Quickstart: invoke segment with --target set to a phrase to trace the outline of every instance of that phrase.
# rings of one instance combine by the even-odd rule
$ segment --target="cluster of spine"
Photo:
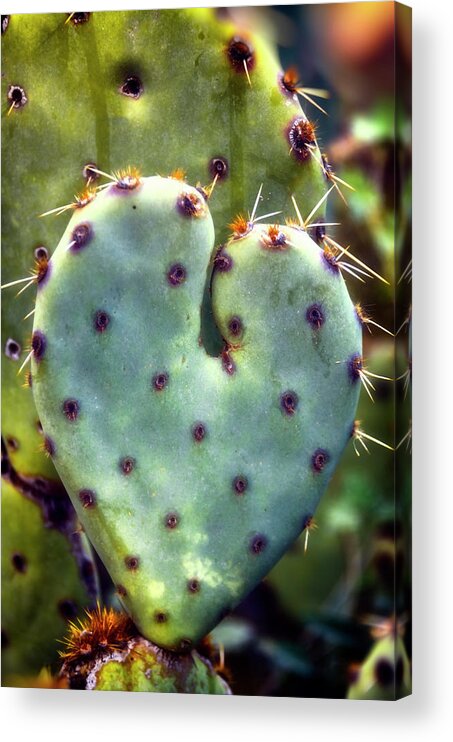
[[[58,680],[68,688],[90,690],[156,692],[163,693],[198,693],[220,695],[227,695],[231,692],[226,682],[217,674],[208,660],[195,651],[177,656],[164,650],[148,641],[138,634],[128,616],[98,607],[93,611],[88,611],[85,618],[71,624],[65,641],[66,647],[61,653],[63,664]]]

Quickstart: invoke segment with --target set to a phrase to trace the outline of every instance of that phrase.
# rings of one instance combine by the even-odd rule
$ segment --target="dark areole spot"
[[[228,330],[232,336],[237,337],[242,334],[243,327],[241,319],[237,316],[233,316],[230,320],[228,324]]]
[[[9,358],[14,361],[18,361],[20,357],[21,351],[21,347],[19,343],[12,338],[8,338],[5,345],[5,355]]]
[[[48,249],[44,246],[40,245],[40,246],[36,247],[34,251],[34,256],[37,261],[44,261],[49,259]]]
[[[82,505],[86,509],[90,509],[96,506],[96,496],[94,491],[88,489],[84,489],[79,491],[79,499]]]
[[[42,332],[38,330],[35,330],[32,337],[32,343],[33,357],[38,364],[42,359],[45,353],[47,344],[46,338]]]
[[[288,138],[292,152],[298,159],[303,160],[307,159],[310,155],[310,147],[315,144],[315,130],[313,124],[302,118],[297,118],[292,124],[288,131]]]
[[[80,408],[77,400],[73,399],[66,399],[63,404],[63,411],[67,419],[72,422],[76,420],[78,416]]]
[[[192,594],[198,593],[200,590],[200,583],[198,579],[193,578],[188,581],[187,585],[188,591]]]
[[[214,270],[220,272],[226,272],[230,271],[233,265],[233,260],[224,250],[223,246],[220,246],[214,258]]]
[[[293,97],[297,95],[297,89],[300,85],[299,74],[295,67],[291,67],[283,72],[280,71],[277,76],[277,81],[280,88],[283,93],[287,96]]]
[[[131,191],[137,188],[141,185],[142,181],[139,169],[133,166],[130,166],[124,170],[122,170],[116,175],[115,188],[121,191]]]
[[[124,457],[120,462],[120,467],[123,474],[128,475],[132,472],[135,466],[135,459],[131,457]]]
[[[16,452],[19,448],[19,443],[17,439],[9,435],[6,439],[6,443],[8,450],[12,453]]]
[[[70,241],[71,245],[71,252],[77,252],[88,244],[93,234],[91,226],[87,223],[83,223],[76,226],[72,233]]]
[[[127,556],[124,560],[126,568],[131,571],[134,571],[138,569],[140,561],[138,556]]]
[[[381,686],[387,687],[394,683],[394,678],[395,674],[393,665],[386,659],[382,658],[376,663],[374,671],[376,682]]]
[[[250,44],[243,37],[235,36],[230,41],[227,48],[227,54],[229,61],[235,72],[246,74],[246,67],[248,72],[252,70],[255,64],[255,54]]]
[[[313,304],[308,307],[306,311],[306,320],[313,328],[317,330],[321,328],[325,321],[323,310],[319,304]]]
[[[143,92],[143,86],[141,81],[139,77],[135,76],[128,76],[125,80],[120,89],[120,92],[124,95],[131,98],[136,99],[140,98]]]
[[[169,375],[165,372],[160,372],[154,376],[152,382],[153,386],[156,391],[162,391],[167,386],[169,379]]]
[[[326,228],[323,224],[319,223],[315,228],[314,234],[314,238],[315,242],[319,245],[323,245],[322,244],[326,236]]]
[[[167,274],[167,279],[171,286],[178,286],[182,284],[186,280],[187,274],[185,267],[182,264],[178,263],[171,266]]]
[[[204,199],[196,192],[183,191],[179,196],[177,200],[177,206],[180,213],[188,217],[203,217],[206,213],[206,208]]]
[[[24,89],[18,85],[10,85],[7,92],[7,97],[10,108],[19,109],[26,105],[28,99]]]
[[[100,174],[97,172],[98,168],[97,164],[94,162],[88,162],[83,166],[82,173],[83,178],[87,181],[94,182],[100,178]]]
[[[54,442],[51,438],[51,437],[46,435],[44,438],[43,444],[44,450],[47,455],[52,457],[55,455],[56,451],[56,447]]]
[[[360,373],[363,368],[363,357],[359,354],[355,354],[348,360],[348,370],[351,381],[354,382],[358,381],[360,378]]]
[[[168,620],[168,614],[162,611],[156,611],[154,614],[154,619],[156,623],[161,624],[166,623]]]
[[[119,584],[116,587],[116,591],[119,596],[122,597],[126,597],[127,595],[127,591],[125,587],[123,585]]]
[[[4,650],[8,648],[10,644],[9,638],[4,629],[1,629],[1,646],[2,650]]]
[[[258,555],[264,551],[267,545],[267,537],[261,534],[257,534],[250,540],[250,551],[254,554]]]
[[[110,318],[107,312],[103,310],[98,310],[94,316],[94,327],[97,332],[101,333],[105,332],[110,322]]]
[[[246,477],[242,475],[239,475],[234,478],[233,483],[233,488],[234,490],[237,494],[242,495],[246,490],[248,486],[248,481]]]
[[[63,619],[68,621],[76,618],[78,610],[77,604],[73,601],[68,599],[63,599],[58,602],[58,610]]]
[[[164,521],[166,527],[171,530],[176,528],[179,522],[179,517],[177,513],[171,512],[166,515]]]
[[[52,264],[49,258],[43,255],[42,257],[36,258],[35,267],[35,272],[38,290],[41,290],[49,278],[51,273],[51,268]],[[40,249],[45,250],[45,247]]]
[[[3,35],[6,31],[9,25],[10,16],[8,15],[1,15],[1,32]]]
[[[192,430],[192,435],[195,441],[197,442],[201,442],[205,437],[206,433],[206,429],[203,423],[199,422],[198,422],[193,425]]]
[[[312,467],[315,473],[319,473],[322,471],[328,462],[330,457],[327,451],[323,449],[317,449],[312,456]]]
[[[228,172],[229,168],[227,159],[223,157],[214,157],[209,161],[209,165],[208,169],[210,174],[213,179],[217,177],[217,181],[223,180],[228,176]]]
[[[11,559],[13,567],[17,573],[24,574],[27,570],[28,565],[27,560],[23,554],[18,553],[14,553]]]
[[[288,390],[282,394],[280,400],[280,404],[282,411],[286,414],[290,416],[294,414],[297,408],[298,404],[298,398],[297,394],[293,391]]]
[[[68,14],[68,20],[75,26],[80,25],[85,23],[89,20],[91,13],[89,12],[76,12]]]

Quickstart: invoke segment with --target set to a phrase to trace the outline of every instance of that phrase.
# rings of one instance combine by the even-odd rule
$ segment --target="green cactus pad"
[[[2,432],[10,460],[15,469],[25,476],[42,477],[52,481],[58,478],[51,459],[44,454],[43,447],[44,442],[41,425],[34,403],[29,376],[18,375],[19,367],[29,351],[30,331],[22,320],[25,313],[24,305],[19,308],[19,299],[15,305],[13,297],[11,303],[7,299],[3,301],[3,317],[11,311],[21,313],[20,323],[12,321],[9,326],[3,348],[2,367],[2,387],[4,402],[4,413],[2,417]],[[33,296],[28,296],[27,307],[33,300]],[[11,276],[11,272],[4,268],[3,275],[7,273]]]
[[[230,691],[225,681],[217,675],[207,661],[194,652],[181,656],[177,664],[172,657],[163,658],[162,651],[145,639],[141,638],[131,642],[126,653],[115,653],[109,661],[100,663],[91,670],[88,677],[87,689],[110,691],[120,690],[149,692],[229,695]]]
[[[350,687],[347,696],[349,700],[397,700],[411,694],[411,673],[410,664],[403,640],[399,637],[389,636],[375,642],[369,654],[365,659],[358,672],[357,677]]]
[[[265,575],[309,522],[351,433],[360,385],[355,367],[361,353],[361,328],[339,269],[328,262],[323,252],[301,228],[249,224],[246,236],[231,241],[217,254],[212,282],[213,308],[226,349],[217,357],[207,355],[200,332],[200,310],[214,235],[209,209],[201,193],[177,180],[151,176],[129,189],[112,183],[71,220],[53,256],[47,282],[38,293],[34,332],[32,369],[34,394],[46,436],[52,441],[53,459],[89,535],[110,573],[125,606],[144,637],[172,650],[187,648],[203,636]]]
[[[43,666],[54,665],[58,659],[59,643],[67,629],[68,621],[81,614],[83,608],[96,599],[97,586],[92,553],[85,536],[78,532],[75,514],[66,493],[43,492],[41,497],[32,494],[26,481],[21,481],[11,472],[11,479],[2,479],[2,684],[16,685],[14,678],[39,672]]]
[[[88,620],[80,621],[78,626],[72,624],[70,636],[66,640],[67,650],[62,652],[64,662],[59,677],[60,682],[65,682],[69,688],[92,690],[229,695],[231,692],[226,682],[215,671],[210,662],[195,651],[178,655],[163,650],[137,634],[127,617],[112,611],[101,610],[98,606],[97,611],[88,613]]]
[[[38,215],[74,201],[74,195],[86,187],[88,175],[99,177],[84,166],[91,163],[107,173],[134,163],[145,172],[167,175],[177,167],[185,170],[191,182],[206,185],[218,176],[211,204],[217,226],[217,241],[224,240],[228,223],[240,212],[251,208],[260,184],[265,182],[264,205],[267,212],[288,207],[294,192],[304,216],[321,197],[326,187],[313,129],[303,130],[304,115],[294,94],[282,85],[280,68],[274,46],[252,33],[245,34],[231,23],[220,21],[212,9],[140,11],[11,15],[2,38],[2,262],[4,283],[27,276],[33,265],[35,250],[43,247],[51,251],[61,236],[62,217],[54,215],[39,220]],[[51,462],[39,453],[40,437],[36,428],[37,416],[28,390],[22,390],[17,371],[26,354],[30,342],[32,319],[23,320],[33,307],[30,288],[15,300],[16,289],[10,287],[3,303],[2,332],[3,435],[14,442],[10,452],[17,470],[28,476],[57,477]],[[10,338],[21,348],[17,360],[11,359],[6,350]]]

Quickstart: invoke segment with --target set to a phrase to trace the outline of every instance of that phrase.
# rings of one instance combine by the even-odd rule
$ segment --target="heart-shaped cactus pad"
[[[110,183],[87,206],[76,210],[38,286],[32,347],[32,375],[34,395],[49,450],[87,533],[111,575],[122,602],[143,635],[163,647],[178,650],[192,646],[256,585],[309,522],[351,434],[360,386],[361,326],[338,267],[301,228],[250,223],[213,256],[214,228],[204,194],[174,178],[129,176]],[[214,317],[226,346],[218,357],[207,355],[201,334],[200,310],[206,282],[210,283]]]

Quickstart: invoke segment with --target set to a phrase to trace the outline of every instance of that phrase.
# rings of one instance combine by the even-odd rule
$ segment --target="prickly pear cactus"
[[[70,633],[66,640],[66,650],[61,653],[64,661],[59,680],[73,688],[90,690],[155,692],[164,693],[194,693],[227,695],[231,692],[226,682],[214,670],[210,662],[195,651],[177,656],[158,647],[137,634],[136,630],[126,615],[99,608],[88,613],[88,618],[71,625]]]
[[[32,346],[33,392],[53,459],[87,532],[108,569],[124,604],[142,634],[163,648],[188,650],[265,575],[293,540],[307,526],[351,434],[360,386],[361,326],[337,263],[300,227],[246,222],[216,254],[212,277],[208,270],[215,232],[205,195],[175,178],[139,178],[132,171],[111,183],[70,220],[38,291]],[[199,318],[206,283],[211,286],[214,316],[225,346],[218,356],[207,355]]]
[[[4,17],[2,28],[2,167],[2,240],[4,284],[28,274],[38,259],[35,281],[39,284],[46,267],[46,250],[49,254],[62,234],[61,217],[54,214],[41,220],[37,216],[56,207],[73,202],[75,208],[89,199],[99,176],[89,165],[111,172],[135,161],[144,172],[167,174],[177,168],[185,170],[192,183],[217,181],[210,204],[217,228],[217,241],[223,240],[234,215],[251,207],[261,182],[266,212],[288,208],[293,192],[304,214],[323,196],[325,179],[313,125],[306,120],[293,89],[285,82],[274,49],[262,39],[219,20],[212,9],[11,15]],[[28,476],[57,477],[51,462],[40,453],[41,435],[30,389],[22,389],[17,372],[29,349],[32,319],[23,320],[34,307],[29,288],[15,301],[12,294],[26,283],[12,289],[3,305],[2,336],[3,430],[15,468]],[[213,327],[204,340],[215,345],[218,340]],[[209,310],[204,321],[210,325]]]
[[[2,478],[2,683],[16,685],[21,675],[29,676],[49,665],[55,665],[58,659],[58,640],[63,638],[69,620],[81,614],[83,608],[96,599],[97,583],[92,553],[85,536],[79,532],[74,511],[65,491],[43,491],[39,498],[26,481],[22,480],[11,469],[7,476]]]

